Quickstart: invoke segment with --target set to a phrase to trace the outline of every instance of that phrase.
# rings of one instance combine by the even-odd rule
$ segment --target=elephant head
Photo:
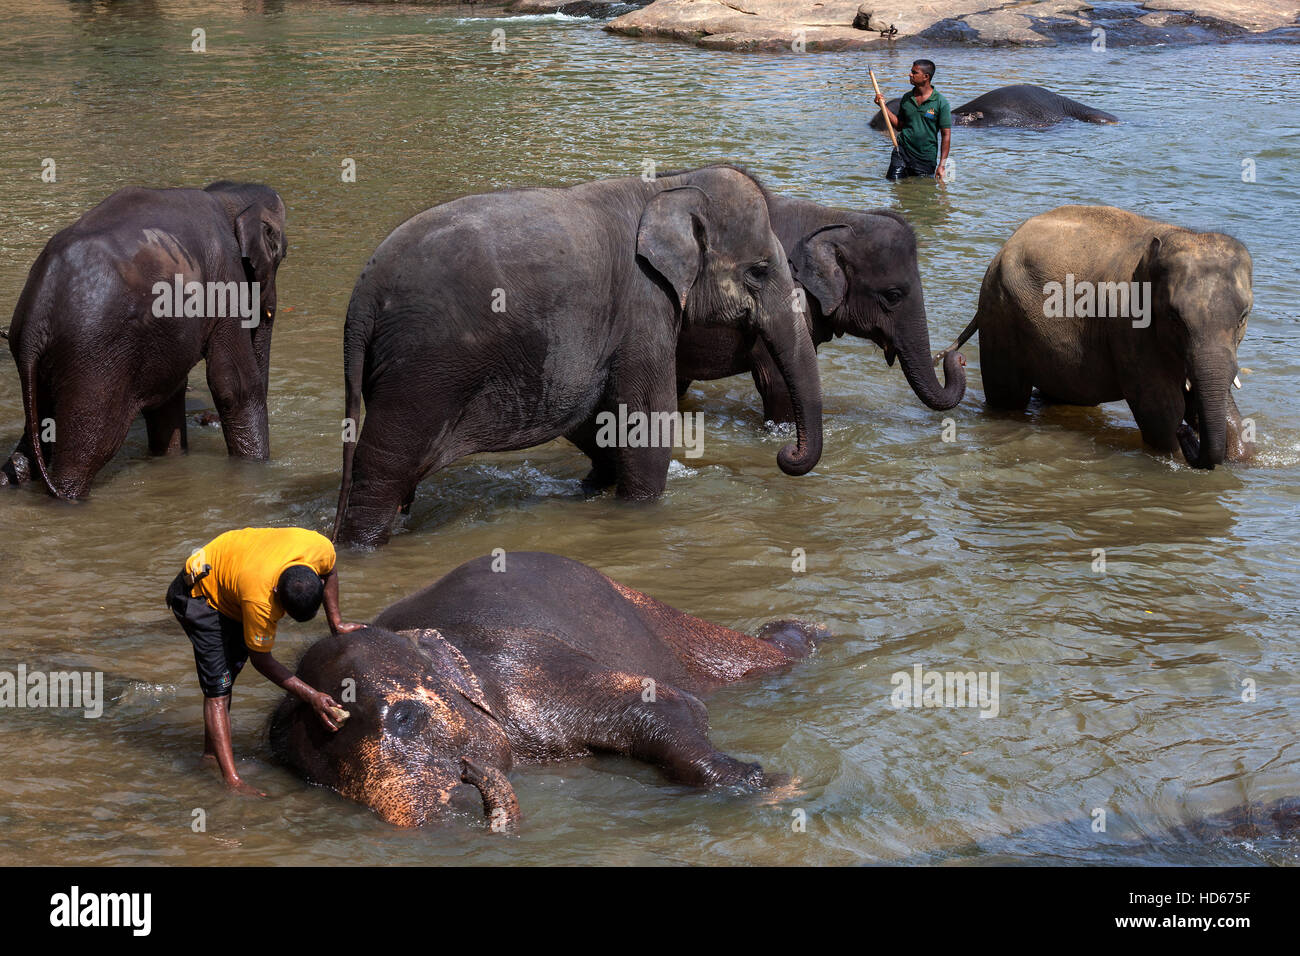
[[[828,323],[831,332],[868,338],[881,347],[891,368],[897,356],[909,384],[917,396],[931,409],[944,410],[954,407],[963,399],[966,382],[963,359],[955,350],[944,359],[944,384],[940,384],[931,364],[930,343],[914,233],[902,217],[886,210],[867,214],[843,213],[844,223],[823,226],[800,239],[789,254],[794,277],[811,297],[810,308],[817,309],[812,321]]]
[[[1167,366],[1180,379],[1184,389],[1185,419],[1190,428],[1179,430],[1179,440],[1188,465],[1209,470],[1224,461],[1229,421],[1236,413],[1229,389],[1238,381],[1237,349],[1243,337],[1253,302],[1251,256],[1240,242],[1223,234],[1176,231],[1153,237],[1135,273],[1134,281],[1149,283],[1150,327],[1134,329],[1134,336],[1154,335]],[[1138,339],[1144,353],[1149,349]]]
[[[264,185],[219,181],[209,185],[203,190],[216,196],[226,209],[241,255],[246,281],[259,283],[260,295],[258,322],[249,329],[265,391],[269,386],[270,339],[277,307],[276,278],[279,266],[287,256],[286,217],[285,207],[276,191]]]
[[[654,181],[659,187],[641,213],[637,236],[637,254],[666,282],[677,305],[682,325],[727,327],[761,337],[776,362],[790,393],[797,431],[797,445],[784,447],[777,458],[780,469],[788,475],[804,475],[818,463],[822,448],[821,391],[815,351],[797,304],[793,281],[785,253],[770,224],[766,194],[754,179],[733,166],[714,166],[688,172],[667,174]]]
[[[327,730],[310,707],[291,695],[282,702],[271,719],[270,740],[275,757],[308,778],[374,810],[384,820],[400,826],[421,826],[450,807],[453,790],[465,782],[477,788],[493,830],[512,830],[517,824],[518,806],[505,774],[513,764],[508,740],[466,658],[433,628],[393,633],[372,627],[324,638],[309,649],[299,665],[298,677],[331,696],[350,713],[338,731]]]

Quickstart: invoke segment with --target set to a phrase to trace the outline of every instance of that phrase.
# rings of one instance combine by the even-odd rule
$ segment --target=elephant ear
[[[702,190],[692,185],[668,188],[656,195],[644,208],[638,227],[637,251],[672,287],[677,296],[679,307],[684,310],[687,295],[699,274],[703,250],[708,246],[703,214],[708,198]]]
[[[835,240],[835,231],[852,229],[847,224],[834,224],[819,228],[798,242],[789,257],[793,277],[803,288],[817,299],[823,315],[829,316],[844,303],[847,293],[848,281],[844,270],[841,250]]]
[[[1163,245],[1161,237],[1157,235],[1152,237],[1135,271],[1135,279],[1139,281],[1152,281],[1161,269],[1160,261]]]
[[[274,224],[262,218],[263,206],[259,203],[254,203],[245,208],[235,219],[235,230],[242,257],[248,262],[254,278],[260,285],[263,305],[272,311],[275,309],[275,271],[283,244],[281,235]]]
[[[428,656],[431,662],[431,673],[449,681],[465,699],[495,719],[495,715],[486,700],[482,687],[467,660],[459,650],[447,641],[436,628],[421,628],[396,632],[410,640]]]

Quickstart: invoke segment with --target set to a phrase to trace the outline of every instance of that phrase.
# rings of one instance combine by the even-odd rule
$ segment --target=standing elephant
[[[1068,118],[1096,124],[1115,124],[1119,122],[1116,116],[1035,85],[1016,84],[989,91],[952,110],[954,125],[981,127],[1000,126],[1026,128],[1044,128],[1052,126]],[[873,129],[884,130],[883,114],[878,111],[869,124]],[[899,99],[888,101],[888,107],[897,114]]]
[[[829,208],[812,202],[769,194],[769,213],[773,227],[787,254],[795,281],[806,291],[803,319],[813,348],[844,334],[867,338],[881,347],[890,366],[900,359],[905,377],[919,399],[932,409],[946,410],[960,403],[965,391],[964,359],[956,353],[945,363],[945,381],[941,385],[931,365],[930,343],[914,233],[904,218],[891,211],[854,212]],[[794,420],[790,398],[766,343],[729,329],[684,328],[677,351],[679,396],[693,380],[710,380],[750,371],[764,403],[764,419],[780,423]]]
[[[0,484],[16,483],[38,474],[50,494],[66,499],[84,497],[94,476],[120,450],[134,417],[143,410],[151,454],[175,453],[186,449],[185,394],[188,372],[203,358],[230,455],[254,459],[269,458],[267,399],[271,334],[276,308],[276,273],[286,251],[284,204],[274,190],[266,186],[221,181],[200,190],[127,188],[116,192],[51,239],[34,264],[18,301],[8,338],[18,368],[26,419],[24,435],[0,474]]]
[[[357,422],[363,397],[367,413],[358,441],[346,443],[334,538],[346,544],[382,545],[398,510],[411,502],[419,480],[467,454],[527,448],[564,435],[592,459],[591,485],[616,487],[624,499],[654,498],[664,490],[672,441],[610,441],[598,417],[662,421],[676,413],[675,350],[683,326],[718,326],[762,337],[789,389],[798,431],[797,447],[784,446],[777,461],[785,473],[798,476],[812,470],[821,454],[821,395],[814,351],[794,310],[790,269],[770,225],[764,192],[751,177],[734,167],[719,164],[662,178],[605,180],[564,188],[519,189],[465,197],[426,210],[400,226],[379,246],[357,282],[349,305],[344,336],[347,420]]]
[[[1249,458],[1255,449],[1243,434],[1242,419],[1229,389],[1239,383],[1237,354],[1253,299],[1251,256],[1239,241],[1218,233],[1199,233],[1105,206],[1065,206],[1032,218],[1019,227],[993,259],[983,279],[976,315],[947,354],[979,331],[981,372],[988,406],[1023,410],[1035,386],[1046,401],[1080,405],[1127,400],[1146,444],[1167,453],[1180,447],[1189,466],[1209,469],[1225,461]]]
[[[328,786],[398,825],[420,826],[450,808],[453,789],[466,782],[479,790],[486,815],[496,830],[516,828],[519,807],[505,774],[517,763],[575,759],[595,753],[620,754],[658,766],[670,779],[693,786],[763,788],[772,782],[757,764],[741,762],[716,750],[707,737],[707,710],[695,694],[785,668],[808,653],[825,632],[799,621],[773,621],[755,637],[701,620],[615,582],[589,566],[549,553],[517,552],[469,561],[423,590],[389,607],[365,630],[323,638],[306,651],[297,676],[343,701],[350,714],[335,734],[323,727],[313,710],[288,695],[271,718],[270,739],[276,757],[313,782]]]

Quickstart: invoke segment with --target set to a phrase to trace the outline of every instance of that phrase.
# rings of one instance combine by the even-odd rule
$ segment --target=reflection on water
[[[1294,842],[1162,838],[1191,819],[1296,794],[1298,470],[1294,290],[1297,134],[1272,120],[1296,96],[1297,62],[1291,48],[1240,45],[1169,50],[939,50],[937,85],[954,103],[1007,82],[1037,82],[1119,114],[1120,127],[1063,126],[1051,131],[955,130],[953,184],[884,183],[888,140],[865,127],[873,105],[859,55],[747,56],[610,37],[589,21],[507,21],[507,53],[491,52],[491,21],[406,7],[190,2],[0,7],[0,163],[11,173],[0,181],[0,301],[11,304],[48,236],[123,184],[194,185],[229,176],[263,180],[279,189],[289,209],[290,256],[282,271],[272,373],[272,462],[228,462],[218,430],[191,426],[188,458],[149,461],[140,425],[85,502],[71,505],[1,488],[0,602],[5,609],[4,664],[103,670],[109,702],[100,721],[29,710],[0,712],[0,747],[14,755],[0,784],[0,859],[48,862],[40,836],[58,832],[63,853],[88,862],[916,862],[1046,861],[1295,862]],[[342,315],[357,271],[390,228],[425,206],[471,191],[637,173],[727,158],[745,162],[776,189],[837,205],[898,208],[917,227],[934,345],[948,344],[970,319],[986,263],[1020,221],[1065,202],[1114,203],[1162,219],[1232,232],[1254,253],[1256,306],[1242,351],[1242,413],[1255,417],[1264,448],[1258,464],[1199,473],[1145,451],[1125,405],[986,415],[974,345],[967,401],[948,414],[925,410],[872,343],[841,339],[822,348],[827,452],[813,476],[781,477],[749,378],[695,385],[682,408],[705,413],[705,456],[673,471],[665,500],[640,507],[579,494],[586,461],[565,443],[459,462],[422,487],[405,530],[382,552],[341,557],[345,613],[363,619],[462,561],[499,547],[565,553],[698,615],[747,629],[784,614],[824,620],[837,636],[791,673],[721,691],[709,701],[718,746],[797,777],[803,792],[781,803],[683,790],[636,763],[601,760],[520,769],[513,777],[526,821],[519,841],[488,840],[474,823],[408,834],[270,764],[262,734],[275,689],[249,673],[236,691],[235,740],[244,775],[273,794],[262,802],[231,797],[197,761],[202,721],[189,648],[161,599],[188,550],[231,526],[292,523],[328,530],[338,490]],[[961,709],[893,710],[891,674],[923,668],[998,672],[1001,701],[995,720]],[[23,416],[13,366],[0,373],[0,439],[16,440]],[[911,55],[876,53],[878,76],[896,96]],[[278,653],[292,661],[324,625],[284,627]],[[1154,112],[1139,77],[1155,71],[1171,92]],[[194,373],[191,411],[212,407],[200,370]],[[190,832],[191,809],[208,810],[208,833]],[[42,158],[57,160],[58,183],[39,182]],[[1241,158],[1256,158],[1258,183],[1241,183]],[[207,53],[189,52],[193,27],[205,27]],[[791,831],[791,809],[807,811],[807,833]],[[343,159],[356,160],[357,183],[340,181]],[[807,572],[792,572],[793,549],[805,549]],[[955,421],[957,441],[941,441],[943,417]],[[1227,109],[1249,93],[1258,110]]]

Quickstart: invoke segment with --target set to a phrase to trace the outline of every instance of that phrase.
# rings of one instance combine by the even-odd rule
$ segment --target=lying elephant
[[[1025,84],[1018,84],[992,90],[952,110],[953,124],[965,126],[1001,126],[1043,128],[1057,124],[1067,118],[1098,124],[1116,124],[1119,120],[1115,116],[1037,86]],[[869,124],[873,129],[885,130],[883,115],[878,111]],[[888,100],[888,107],[897,113],[900,99]]]
[[[297,676],[339,699],[351,713],[337,733],[330,733],[299,699],[287,696],[271,718],[270,739],[276,757],[315,783],[326,785],[400,826],[420,826],[449,808],[453,790],[463,782],[477,787],[494,830],[517,826],[518,805],[505,775],[515,763],[573,759],[595,753],[621,754],[659,766],[670,779],[698,787],[763,787],[769,781],[759,765],[741,762],[716,750],[707,737],[707,711],[695,694],[784,668],[808,654],[824,631],[797,621],[770,622],[756,638],[691,616],[615,582],[588,566],[550,553],[519,552],[469,561],[425,589],[385,609],[368,629],[324,638],[306,651]],[[347,679],[355,682],[355,697],[347,694]]]
[[[1147,445],[1167,453],[1180,447],[1189,465],[1208,469],[1225,461],[1249,458],[1255,450],[1243,433],[1242,419],[1229,389],[1239,383],[1237,354],[1252,303],[1252,262],[1246,247],[1232,237],[1175,227],[1110,206],[1065,206],[1032,218],[1019,227],[993,259],[983,279],[976,315],[945,357],[979,331],[981,369],[987,405],[1023,410],[1035,385],[1046,401],[1084,406],[1126,399]]]
[[[930,408],[943,411],[959,404],[965,392],[964,358],[955,352],[945,365],[945,381],[941,386],[930,363],[930,344],[915,236],[905,219],[891,211],[854,212],[835,209],[808,201],[769,194],[768,205],[772,226],[787,253],[795,281],[806,292],[803,318],[814,349],[835,337],[847,334],[870,339],[882,348],[890,367],[898,359],[912,391]],[[780,423],[794,420],[790,399],[769,350],[762,341],[732,330],[686,327],[679,338],[677,353],[678,395],[684,394],[692,380],[711,380],[751,371],[764,405],[764,419]]]
[[[38,476],[50,493],[61,498],[84,497],[94,476],[120,450],[135,416],[143,410],[151,454],[177,453],[187,448],[185,394],[188,372],[203,358],[230,455],[254,459],[269,458],[267,399],[271,334],[276,308],[276,274],[286,251],[284,204],[271,187],[222,181],[200,190],[126,188],[113,194],[49,241],[30,271],[7,336],[19,373],[26,418],[24,435],[0,474],[0,484],[13,484]],[[161,302],[160,294],[179,301]]]
[[[762,337],[791,394],[798,446],[784,446],[777,461],[785,473],[799,476],[814,468],[821,454],[821,400],[816,357],[794,305],[789,267],[770,226],[765,196],[754,179],[735,167],[718,165],[665,177],[604,180],[560,189],[520,189],[465,197],[426,210],[400,226],[380,245],[360,276],[349,304],[344,335],[347,420],[357,422],[363,399],[367,415],[358,440],[346,442],[334,537],[345,544],[382,545],[399,509],[409,505],[421,478],[468,454],[526,448],[564,436],[593,461],[588,483],[600,487],[616,483],[619,496],[634,499],[657,498],[665,486],[673,444],[652,423],[671,419],[676,410],[675,352],[682,325],[717,326]],[[652,426],[613,440],[604,423],[613,418]]]

